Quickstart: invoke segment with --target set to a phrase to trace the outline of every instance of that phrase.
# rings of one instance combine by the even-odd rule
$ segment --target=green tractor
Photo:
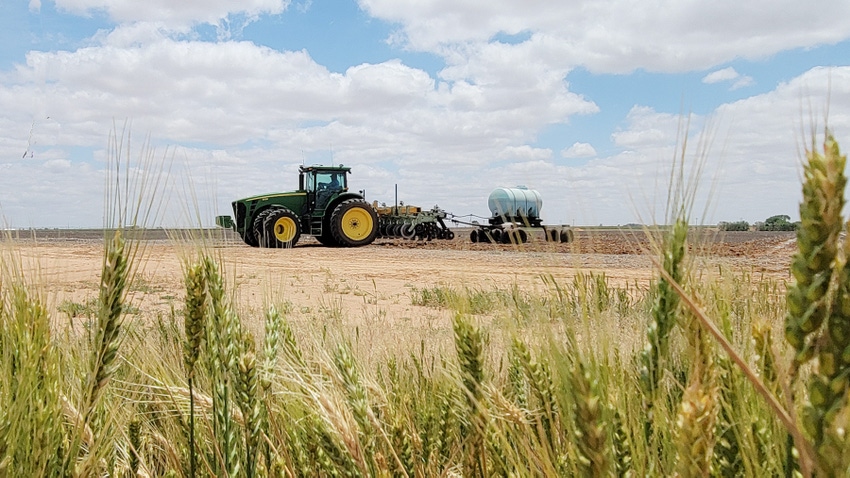
[[[348,191],[348,174],[352,168],[341,166],[300,166],[299,187],[297,191],[254,196],[234,201],[232,205],[235,218],[228,216],[216,216],[216,225],[235,230],[247,244],[254,247],[287,248],[295,245],[302,234],[313,235],[322,245],[336,247],[356,247],[371,244],[378,233],[378,217],[373,207],[367,203],[362,195]]]

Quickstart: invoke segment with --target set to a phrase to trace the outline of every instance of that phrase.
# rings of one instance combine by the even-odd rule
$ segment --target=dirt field
[[[646,284],[653,275],[652,262],[645,252],[651,245],[643,231],[577,230],[576,240],[569,244],[531,243],[518,246],[470,243],[467,230],[456,230],[457,236],[453,241],[416,242],[396,240],[379,240],[371,246],[352,249],[323,248],[311,238],[305,238],[292,250],[267,250],[248,247],[232,234],[215,241],[213,250],[222,257],[227,279],[244,314],[259,315],[268,301],[289,302],[293,320],[337,320],[350,324],[405,321],[425,323],[443,316],[445,312],[412,305],[411,294],[416,289],[443,286],[489,289],[516,286],[525,289],[542,288],[541,276],[551,276],[558,280],[571,280],[577,271],[605,273],[613,284]],[[103,231],[52,230],[21,233],[9,243],[28,271],[39,271],[33,281],[42,286],[51,306],[63,311],[80,310],[96,297],[103,250]],[[780,278],[788,278],[788,265],[794,249],[794,233],[717,233],[694,231],[692,249],[710,270],[717,264]],[[181,257],[186,256],[186,249],[169,240],[162,231],[154,231],[142,242],[140,269],[132,284],[133,303],[143,318],[168,313],[172,307],[180,309],[182,301]]]

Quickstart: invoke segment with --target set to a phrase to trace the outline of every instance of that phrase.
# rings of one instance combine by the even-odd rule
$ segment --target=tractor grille
[[[243,224],[246,213],[246,207],[244,203],[240,202],[234,202],[233,205],[234,212],[236,225],[237,225],[237,229],[241,229],[242,224]]]

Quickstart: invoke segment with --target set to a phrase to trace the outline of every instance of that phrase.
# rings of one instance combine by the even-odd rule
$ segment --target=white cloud
[[[443,0],[360,0],[360,5],[372,15],[403,25],[393,37],[411,48],[443,54],[453,45],[486,43],[498,33],[515,34],[528,31],[532,34],[525,47],[547,55],[555,55],[553,63],[563,67],[584,66],[594,72],[620,73],[642,68],[652,71],[680,72],[707,68],[736,58],[755,59],[785,50],[839,42],[850,37],[850,3],[843,0],[818,0],[811,2],[760,0],[745,2],[726,0],[711,2],[692,0],[677,2],[642,2],[638,5],[629,0],[583,0],[567,2],[501,0],[460,2]]]
[[[735,90],[746,87],[751,86],[755,84],[755,82],[753,78],[749,76],[741,76],[735,81],[733,83],[730,89]]]
[[[753,85],[755,83],[753,78],[749,76],[739,74],[733,67],[728,67],[723,69],[712,72],[702,78],[702,82],[706,84],[712,84],[724,82],[731,82],[730,90],[735,90]]]
[[[423,72],[393,62],[377,65],[362,65],[343,75],[327,72],[303,53],[280,54],[237,43],[214,50],[255,61],[259,71],[281,83],[274,91],[271,79],[257,80],[231,94],[199,80],[182,80],[197,87],[161,91],[154,104],[144,104],[144,89],[120,105],[136,110],[131,129],[137,137],[151,130],[154,139],[195,144],[174,149],[173,183],[180,189],[191,181],[209,221],[215,213],[228,213],[230,200],[252,194],[296,188],[297,165],[332,153],[335,161],[353,166],[352,186],[367,191],[369,200],[393,201],[393,184],[399,184],[400,200],[428,207],[437,204],[456,214],[487,214],[486,198],[494,187],[522,184],[540,191],[544,199],[543,217],[548,223],[619,224],[641,221],[663,221],[670,167],[687,133],[686,163],[704,162],[696,214],[707,221],[746,219],[752,222],[778,213],[794,215],[799,197],[799,144],[806,144],[808,112],[801,113],[800,104],[813,104],[812,118],[820,118],[829,97],[831,126],[842,145],[850,135],[850,67],[814,69],[767,93],[721,106],[711,117],[683,118],[640,105],[632,109],[612,138],[622,152],[604,156],[595,155],[582,165],[559,165],[549,149],[529,146],[522,126],[507,127],[497,110],[481,113],[457,108],[451,89],[436,89]],[[103,89],[123,82],[104,80],[96,90],[85,80],[86,62],[57,56],[33,61],[29,75],[51,70],[61,80],[63,97],[42,85],[0,89],[0,102],[20,111],[45,92],[51,92],[41,105],[62,121],[39,120],[34,124],[35,157],[20,159],[31,123],[0,118],[0,169],[0,204],[13,225],[98,226],[103,184],[102,164],[82,162],[63,153],[66,144],[95,146],[99,162],[107,155],[103,149],[111,120],[109,104],[124,97]],[[358,94],[379,95],[350,86],[363,80],[388,82],[388,101],[409,105],[400,112],[345,107]],[[206,55],[202,47],[180,43],[199,62],[185,67],[201,73],[214,62],[199,60]],[[579,141],[560,155],[590,155],[594,148]],[[719,213],[704,219],[705,202],[710,202]],[[151,92],[180,78],[166,75]],[[214,121],[192,111],[204,107]],[[313,127],[298,126],[301,120],[319,121]],[[529,131],[541,124],[523,120]],[[401,75],[407,88],[392,83]],[[138,60],[146,56],[143,49],[132,56]],[[53,67],[43,67],[42,62],[57,61]],[[306,94],[310,101],[293,102]],[[238,75],[227,80],[249,81]],[[127,74],[141,74],[141,66]],[[93,51],[82,56],[99,58]]]
[[[703,77],[702,82],[707,84],[711,84],[728,81],[734,80],[740,77],[740,75],[733,67],[728,67],[723,69],[715,71]]]
[[[61,0],[58,7],[75,12],[105,11],[115,20],[129,22],[97,36],[84,48],[72,51],[31,51],[25,63],[0,76],[0,198],[6,215],[18,225],[99,225],[106,137],[113,125],[129,117],[135,138],[150,133],[156,145],[169,144],[180,167],[173,172],[174,184],[194,184],[206,208],[226,214],[232,198],[294,188],[299,163],[333,160],[353,166],[352,187],[367,190],[369,199],[391,200],[396,182],[406,202],[428,207],[436,203],[453,212],[486,214],[486,197],[494,187],[524,184],[543,193],[546,222],[625,224],[641,219],[662,221],[669,168],[686,136],[688,163],[705,160],[705,182],[717,179],[717,191],[703,190],[724,215],[715,220],[760,220],[775,213],[795,213],[799,187],[797,143],[805,143],[801,106],[830,99],[831,124],[841,142],[850,135],[850,67],[812,70],[764,94],[721,106],[713,115],[684,118],[646,105],[636,104],[609,137],[618,152],[599,154],[585,137],[557,153],[562,158],[589,158],[580,165],[563,165],[551,149],[534,145],[547,126],[568,124],[573,116],[600,112],[596,103],[569,90],[569,75],[578,65],[595,72],[704,70],[737,58],[756,58],[785,49],[839,41],[850,33],[848,3],[828,0],[768,8],[765,3],[684,1],[674,5],[646,3],[639,10],[621,0],[581,1],[569,5],[543,1],[365,0],[361,3],[369,12],[402,25],[395,36],[409,48],[436,52],[447,65],[435,75],[397,60],[359,64],[339,74],[316,62],[308,51],[278,51],[245,41],[195,42],[190,26],[202,22],[226,26],[232,17],[271,14],[289,6],[280,1],[161,3]],[[729,67],[707,75],[703,81],[728,84],[733,90],[753,84],[753,79]],[[522,34],[525,40],[513,45],[491,40],[499,33]],[[94,149],[94,158],[74,152],[75,148]],[[826,19],[817,11],[833,10]]]
[[[27,146],[28,131],[33,124],[34,159],[71,161],[69,178],[81,163],[67,156],[47,157],[47,150],[64,151],[71,147],[102,149],[112,124],[129,118],[135,135],[151,134],[158,144],[190,144],[195,152],[188,157],[193,171],[208,171],[211,163],[217,172],[229,172],[217,192],[229,200],[264,190],[279,190],[282,183],[293,187],[297,163],[331,150],[336,161],[373,167],[373,178],[388,174],[382,163],[390,161],[405,175],[428,171],[422,185],[434,185],[436,169],[445,169],[453,180],[461,167],[474,175],[475,168],[486,168],[494,159],[530,161],[551,158],[552,151],[526,145],[544,125],[566,121],[570,115],[598,111],[595,104],[568,91],[559,73],[546,73],[542,64],[534,71],[476,82],[435,78],[398,60],[353,66],[340,75],[316,63],[306,51],[278,51],[246,42],[231,41],[214,43],[173,39],[166,28],[150,23],[135,23],[99,36],[95,44],[75,51],[29,52],[25,65],[20,65],[0,83],[0,103],[3,107],[0,154],[18,159]],[[66,215],[58,210],[38,219],[63,225]],[[90,176],[75,187],[96,191],[102,186]],[[370,192],[386,192],[386,185],[368,184]],[[9,214],[21,214],[0,197]],[[17,162],[15,171],[34,171]],[[506,61],[495,54],[492,65]],[[204,154],[206,148],[221,154]],[[54,162],[51,169],[66,163]]]
[[[552,158],[553,155],[551,150],[543,148],[536,148],[526,145],[520,146],[511,146],[505,147],[501,153],[497,155],[497,159],[509,160],[521,162],[549,160]]]
[[[225,20],[231,15],[243,15],[250,18],[262,14],[275,14],[283,12],[289,4],[289,0],[183,0],[179,1],[165,0],[147,0],[143,1],[127,0],[56,0],[57,8],[76,14],[88,14],[94,11],[105,11],[115,22],[154,22],[174,26],[202,23],[217,24]]]
[[[566,158],[584,158],[593,157],[597,155],[596,151],[591,144],[587,143],[576,142],[571,146],[561,151],[561,157]]]

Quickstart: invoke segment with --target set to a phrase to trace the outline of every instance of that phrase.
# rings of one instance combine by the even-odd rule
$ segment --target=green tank
[[[372,244],[378,232],[378,218],[375,209],[365,201],[364,195],[348,191],[348,176],[351,168],[340,166],[300,166],[299,171],[299,187],[296,191],[259,195],[233,201],[232,206],[234,216],[216,216],[216,225],[235,230],[246,244],[255,247],[286,248],[294,246],[303,234],[314,236],[323,245],[335,247],[356,247]]]

